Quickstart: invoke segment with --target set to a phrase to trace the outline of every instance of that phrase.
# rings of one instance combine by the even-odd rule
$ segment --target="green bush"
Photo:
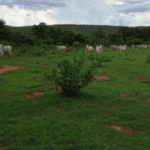
[[[73,45],[74,46],[77,48],[77,52],[80,45],[80,42],[76,41],[78,42],[74,42]]]
[[[84,73],[82,73],[80,74],[81,69],[82,71],[83,64],[85,61],[85,57],[82,56],[78,62],[75,58],[74,60],[74,64],[70,64],[72,63],[67,60],[68,59],[63,60],[56,65],[61,69],[60,75],[61,73],[61,77],[60,78],[56,76],[56,71],[54,68],[50,77],[54,82],[57,86],[56,89],[58,88],[58,84],[61,87],[62,91],[62,93],[69,97],[72,96],[79,95],[80,93],[80,89],[83,88],[88,85],[89,82],[92,82],[92,78],[93,76],[92,71],[94,71],[96,67],[94,66],[96,66],[93,60],[92,63],[92,67]]]

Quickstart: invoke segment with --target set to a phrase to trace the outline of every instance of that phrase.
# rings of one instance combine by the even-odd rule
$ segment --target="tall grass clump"
[[[81,73],[81,71],[83,67],[85,61],[85,57],[82,56],[78,61],[75,58],[73,64],[66,59],[61,61],[62,62],[58,62],[57,66],[62,70],[60,71],[61,77],[57,77],[56,74],[56,69],[53,69],[52,74],[50,76],[51,80],[52,78],[53,80],[56,85],[56,89],[58,88],[58,84],[61,87],[62,91],[63,94],[68,97],[75,96],[76,94],[76,96],[80,94],[80,90],[88,85],[88,83],[92,82],[92,78],[93,76],[92,71],[94,71],[96,67],[96,66],[93,60],[92,63],[92,65],[90,69],[83,73]]]

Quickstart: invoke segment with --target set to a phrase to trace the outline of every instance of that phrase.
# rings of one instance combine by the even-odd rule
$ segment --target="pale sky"
[[[4,20],[6,23],[6,25],[13,26],[26,26],[39,25],[40,22],[44,22],[48,25],[61,24],[67,24],[90,25],[99,25],[122,26],[127,26],[131,27],[142,26],[150,26],[150,0],[93,0],[0,0],[0,20]]]

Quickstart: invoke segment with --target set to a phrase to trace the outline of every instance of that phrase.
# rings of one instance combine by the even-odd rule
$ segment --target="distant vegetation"
[[[74,42],[78,42],[81,44],[78,46],[84,46],[88,44],[92,46],[100,45],[100,44],[105,46],[106,47],[110,46],[112,44],[118,45],[122,44],[121,45],[125,44],[129,46],[132,45],[149,44],[150,42],[150,28],[126,27],[118,27],[118,32],[115,31],[114,33],[103,32],[107,30],[104,30],[100,29],[101,26],[96,29],[98,29],[97,31],[93,31],[93,29],[91,34],[89,34],[89,32],[86,33],[80,29],[73,31],[68,27],[69,30],[63,30],[60,26],[56,28],[55,26],[49,26],[42,22],[38,25],[33,25],[30,29],[21,27],[15,27],[5,26],[6,22],[2,20],[0,22],[0,43],[4,45],[10,45],[13,47],[18,47],[24,45],[28,45],[33,46],[34,44],[38,45],[45,44],[49,46],[55,45],[59,45],[72,46]],[[87,27],[89,27],[88,24]],[[85,26],[84,29],[85,31]]]

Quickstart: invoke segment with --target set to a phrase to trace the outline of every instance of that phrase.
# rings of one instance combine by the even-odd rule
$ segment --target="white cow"
[[[112,50],[113,49],[113,45],[111,45]]]
[[[66,46],[59,46],[58,44],[57,49],[58,52],[63,50],[66,51]]]
[[[149,47],[148,46],[144,44],[140,44],[142,45],[137,45],[135,46],[139,49],[143,49],[141,48],[145,49]]]
[[[138,49],[142,49],[143,46],[142,45],[138,45]]]
[[[112,50],[113,49],[117,49],[117,46],[115,45],[111,45]]]
[[[2,51],[10,53],[9,54],[10,57],[12,53],[11,54],[12,48],[11,46],[4,46],[4,50]]]
[[[150,48],[150,45],[148,43],[148,48]]]
[[[103,48],[104,51],[105,49],[106,48],[102,45],[98,45]]]
[[[4,45],[1,45],[0,43],[0,52],[2,58],[3,56]]]
[[[127,50],[128,46],[127,45],[123,45],[123,48],[124,46]]]
[[[125,51],[126,49],[126,48],[120,45],[120,46],[117,47],[117,48],[121,53],[121,51]]]
[[[97,51],[100,55],[101,54],[103,49],[104,49],[102,45],[98,46],[96,46],[96,53]]]
[[[142,48],[146,49],[147,47],[147,45],[143,44],[142,45],[141,44]]]
[[[93,52],[93,47],[91,46],[86,45],[86,52]]]
[[[141,45],[136,45],[136,48],[139,49],[141,48]]]

